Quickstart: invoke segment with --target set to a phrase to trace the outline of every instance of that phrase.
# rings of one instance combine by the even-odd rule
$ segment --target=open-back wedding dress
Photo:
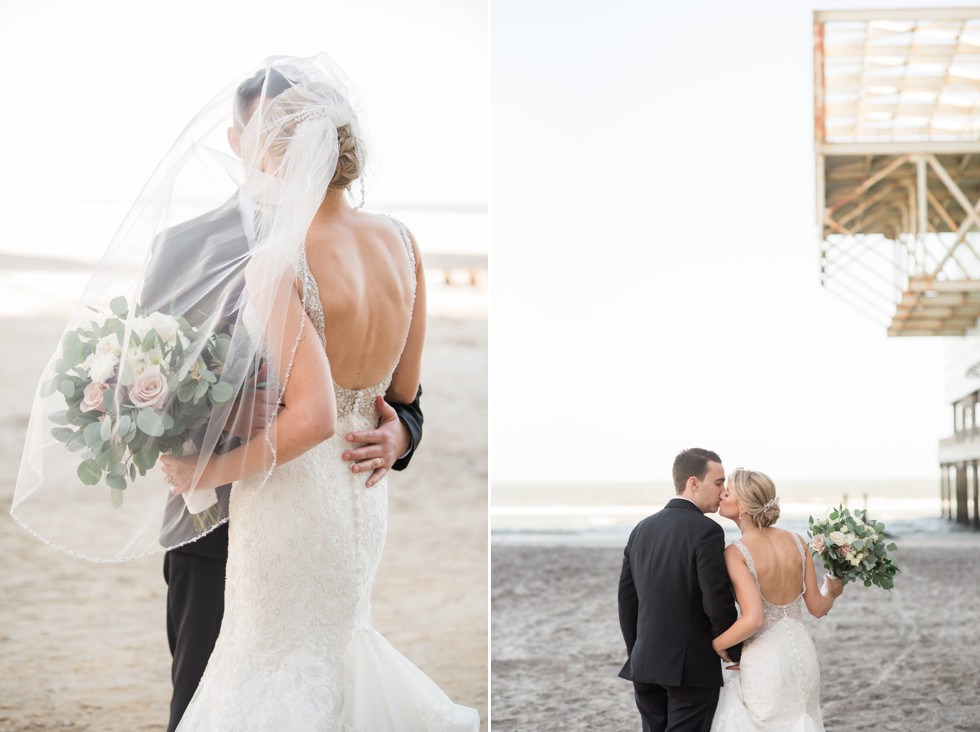
[[[785,605],[775,605],[762,596],[765,619],[763,628],[744,643],[739,670],[725,672],[724,683],[710,732],[824,732],[819,700],[820,676],[817,652],[810,636],[803,623],[803,596],[806,582],[803,578],[801,594],[793,601]],[[742,554],[757,586],[759,582],[752,556],[740,539],[733,543]],[[805,550],[797,537],[796,542],[801,554],[803,577],[806,569]]]
[[[371,626],[370,594],[385,542],[387,523],[387,480],[367,489],[362,475],[353,474],[342,458],[344,434],[377,426],[376,396],[385,394],[392,372],[382,382],[370,388],[353,390],[334,384],[337,403],[337,435],[276,469],[263,486],[261,476],[236,483],[230,498],[229,549],[224,617],[218,641],[199,687],[178,728],[179,732],[229,730],[325,730],[352,731],[479,730],[477,710],[456,705],[421,671],[401,655]],[[325,347],[324,314],[315,282],[303,256],[298,264],[306,309]],[[404,227],[397,222],[415,275],[412,243]]]

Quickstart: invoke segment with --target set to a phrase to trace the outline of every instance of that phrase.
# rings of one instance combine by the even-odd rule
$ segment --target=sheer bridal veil
[[[171,495],[158,459],[162,453],[197,456],[196,481],[208,459],[250,439],[266,442],[266,476],[275,467],[276,453],[270,430],[304,324],[296,309],[296,270],[310,223],[329,185],[350,185],[340,174],[345,156],[354,155],[363,164],[366,149],[349,82],[327,55],[309,58],[273,57],[214,97],[192,119],[152,175],[104,254],[39,381],[10,513],[25,528],[56,548],[93,560],[121,561],[191,542],[227,520],[227,489],[191,491],[186,497]]]

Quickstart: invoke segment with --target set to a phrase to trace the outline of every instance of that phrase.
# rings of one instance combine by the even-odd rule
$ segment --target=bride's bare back
[[[803,568],[800,551],[795,535],[788,531],[776,528],[768,528],[760,531],[755,531],[743,535],[742,542],[750,552],[757,572],[761,593],[766,600],[775,605],[786,605],[797,599],[803,590]]]
[[[326,204],[317,214],[308,232],[306,243],[307,262],[318,287],[325,316],[326,349],[333,380],[347,389],[361,389],[376,385],[398,364],[388,392],[391,400],[409,402],[414,398],[419,376],[421,347],[424,339],[424,285],[418,252],[412,241],[416,264],[414,273],[405,242],[396,224],[388,217],[357,211],[345,206],[333,211]],[[415,274],[418,278],[416,295]]]

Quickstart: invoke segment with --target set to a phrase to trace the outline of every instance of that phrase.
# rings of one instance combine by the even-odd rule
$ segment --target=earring
[[[365,205],[365,185],[363,175],[360,179],[360,185],[361,199],[359,205],[355,208],[360,209]]]

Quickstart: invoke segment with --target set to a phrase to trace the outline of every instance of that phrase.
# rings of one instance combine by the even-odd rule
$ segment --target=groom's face
[[[694,500],[704,513],[713,513],[718,510],[724,490],[725,480],[725,472],[722,464],[709,460],[707,472],[699,483],[699,488]]]

